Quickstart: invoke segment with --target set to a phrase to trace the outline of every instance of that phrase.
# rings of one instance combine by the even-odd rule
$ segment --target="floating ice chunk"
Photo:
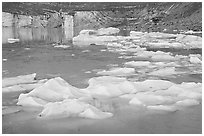
[[[27,75],[16,76],[18,77],[4,78],[2,80],[2,87],[5,87],[19,84],[32,83],[36,82],[38,80],[35,80],[36,74],[36,73]]]
[[[86,94],[80,91],[80,89],[74,87],[67,83],[66,81],[59,77],[57,77],[49,80],[41,86],[36,88],[28,94],[31,96],[43,99],[44,100],[51,102],[61,101],[68,98],[78,98],[84,96],[88,96],[88,94]]]
[[[162,90],[167,89],[175,84],[169,81],[163,80],[146,80],[142,82],[135,82],[135,87],[138,92],[145,91],[151,91]]]
[[[179,85],[179,86],[184,89],[187,89],[192,90],[197,92],[202,93],[202,84],[200,83],[190,82],[188,83],[184,82]]]
[[[96,108],[90,105],[83,102],[79,101],[75,99],[71,100],[68,99],[61,102],[49,103],[45,105],[43,110],[39,115],[39,117],[44,118],[55,118],[72,117],[76,117],[76,116],[88,118],[97,119],[102,119],[107,118],[112,116],[112,113],[104,112],[103,112]]]
[[[199,100],[202,99],[202,94],[197,92],[189,91],[183,91],[183,92],[178,94],[178,96],[184,98],[195,99]]]
[[[164,54],[162,55],[154,55],[150,58],[154,61],[172,61],[176,60],[176,58],[170,55]]]
[[[82,53],[86,53],[91,51],[90,50],[83,50]]]
[[[107,46],[110,47],[122,47],[123,45],[119,43],[115,42],[113,42],[109,43],[111,42],[107,43]]]
[[[110,35],[119,33],[120,29],[112,27],[107,27],[109,28],[102,28],[97,30],[97,35]]]
[[[189,47],[194,48],[202,48],[202,38],[198,36],[192,35],[188,35],[178,34],[176,40],[184,43]]]
[[[118,97],[126,99],[130,100],[134,98],[136,94],[125,94]]]
[[[140,37],[144,35],[145,33],[138,31],[130,31],[130,36],[133,37]]]
[[[96,35],[97,33],[97,31],[93,30],[81,30],[79,34],[80,35],[88,36],[91,35]]]
[[[149,66],[151,63],[148,61],[129,61],[131,62],[126,62],[125,65],[134,67],[143,66]]]
[[[57,48],[61,48],[65,49],[71,47],[67,45],[57,45],[53,47]]]
[[[22,84],[10,86],[2,88],[2,92],[4,93],[9,92],[22,92],[26,91],[27,92],[32,90],[44,84],[42,83],[36,83],[32,84]]]
[[[13,43],[21,41],[18,39],[8,38],[8,43]]]
[[[86,74],[93,73],[91,71],[87,71],[85,72]]]
[[[157,47],[155,48],[162,47],[167,47],[165,46],[170,47],[171,47],[171,43],[168,42],[168,41],[165,41],[161,42],[147,42],[146,44],[151,47]]]
[[[99,96],[109,97],[113,97],[118,96],[123,94],[136,92],[135,87],[133,82],[130,82],[128,81],[124,78],[113,77],[107,76],[101,76],[103,77],[98,77],[92,78],[88,81],[89,85],[86,89],[86,90],[90,92],[91,95],[95,97]]]
[[[30,96],[28,95],[30,94],[20,94],[19,98],[18,99],[17,105],[26,106],[42,107],[46,104],[48,103],[48,102],[42,99]]]
[[[49,103],[45,105],[43,110],[39,115],[39,116],[44,118],[47,117],[51,117],[55,118],[58,117],[62,118],[65,117],[76,116],[80,113],[84,111],[88,106],[89,105],[82,102],[75,100],[71,100],[67,99],[67,100],[60,102]]]
[[[118,37],[114,36],[93,36],[95,35],[91,36],[93,35],[89,36],[79,35],[73,38],[73,44],[76,45],[80,46],[84,45],[82,46],[94,44],[97,45],[103,45],[107,43],[107,42],[111,42],[119,40],[118,39]]]
[[[135,97],[129,101],[129,104],[136,105],[144,106],[146,105],[137,98]]]
[[[160,105],[173,103],[175,101],[170,97],[166,96],[156,95],[152,93],[137,93],[133,99],[128,103],[132,104],[136,104],[137,105],[139,104],[142,105],[140,104],[145,105]]]
[[[192,99],[184,99],[186,100],[178,101],[177,100],[176,105],[179,106],[191,106],[198,105],[201,103],[199,101]]]
[[[198,57],[194,56],[190,57],[190,62],[194,64],[201,64],[202,62]]]
[[[156,71],[150,72],[149,75],[160,76],[167,76],[177,74],[179,73],[175,71],[175,67],[168,67],[166,68],[160,69]]]
[[[30,50],[32,48],[23,48],[26,50]]]
[[[170,87],[166,90],[165,91],[163,90],[159,90],[154,93],[156,93],[162,95],[173,96],[178,98],[179,99],[194,99],[198,100],[202,99],[202,94],[198,91],[201,90],[201,87],[193,88],[194,87],[190,88],[186,88],[181,85],[178,85],[176,84]]]
[[[174,112],[178,110],[179,109],[175,106],[171,105],[158,105],[156,106],[147,106],[148,109],[155,110],[165,111],[170,112]]]
[[[166,39],[173,39],[177,37],[177,35],[165,33],[155,32],[150,32],[152,33],[147,33],[146,36],[153,38]]]
[[[135,69],[133,68],[113,68],[108,71],[104,70],[104,71],[97,72],[98,75],[104,75],[119,76],[127,76],[135,73]]]
[[[83,112],[78,115],[81,117],[82,117],[94,119],[102,119],[109,118],[113,116],[113,114],[109,112],[103,112],[96,108],[90,105],[89,108],[88,108]]]
[[[2,107],[2,115],[10,114],[18,112],[22,110],[22,107],[18,106],[6,106]]]
[[[7,59],[3,59],[4,62],[8,60]]]

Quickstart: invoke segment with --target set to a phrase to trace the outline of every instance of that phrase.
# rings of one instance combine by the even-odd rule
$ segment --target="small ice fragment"
[[[8,60],[7,59],[3,59],[4,62]]]
[[[9,38],[8,39],[8,43],[13,43],[21,41],[19,39]]]
[[[87,72],[84,72],[88,74],[92,72],[90,71],[86,71]]]
[[[58,48],[64,48],[65,49],[71,47],[67,45],[57,45],[53,47]]]
[[[86,53],[91,51],[90,50],[83,50],[82,53]]]

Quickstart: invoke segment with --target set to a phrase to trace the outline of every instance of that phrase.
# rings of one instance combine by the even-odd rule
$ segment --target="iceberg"
[[[48,102],[52,102],[63,101],[65,99],[69,98],[73,99],[74,98],[78,98],[82,97],[89,96],[89,95],[81,91],[80,90],[80,89],[74,87],[69,84],[61,78],[59,77],[57,77],[49,80],[41,86],[38,87],[33,90],[29,93],[28,92],[28,96],[35,97],[35,98],[39,98]]]
[[[101,97],[115,97],[124,94],[131,93],[135,93],[136,91],[134,83],[131,82],[126,80],[125,78],[114,77],[108,76],[101,76],[103,77],[98,77],[92,78],[88,81],[89,85],[85,90],[90,91],[88,92],[92,95],[91,96],[100,98]]]
[[[74,87],[61,78],[59,77],[53,78],[41,83],[43,84],[36,87],[30,92],[25,94],[21,93],[18,99],[17,105],[26,106],[38,107],[43,110],[39,113],[39,118],[50,118],[75,117],[79,117],[95,119],[103,119],[108,118],[113,116],[112,110],[105,110],[94,100],[96,99],[101,101],[116,98],[124,99],[128,100],[130,105],[143,106],[150,110],[156,110],[169,112],[173,112],[183,108],[200,104],[202,100],[202,83],[184,82],[180,84],[176,84],[169,81],[163,80],[148,80],[137,82],[129,81],[125,78],[112,76],[101,76],[97,77],[94,77],[88,80],[88,87],[82,89]]]
[[[39,115],[40,118],[54,118],[71,117],[81,117],[95,119],[103,119],[108,118],[113,116],[113,114],[108,112],[103,112],[89,104],[87,104],[78,100],[74,99],[70,100],[69,99],[61,102],[49,103],[45,105],[43,110]]]

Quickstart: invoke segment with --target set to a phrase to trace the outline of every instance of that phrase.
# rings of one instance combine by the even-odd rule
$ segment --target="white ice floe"
[[[131,62],[126,62],[125,64],[126,66],[137,67],[139,67],[148,66],[152,63],[148,61],[129,61]]]
[[[175,71],[175,67],[165,67],[167,68],[163,68],[149,73],[149,75],[160,76],[167,76],[177,74],[179,73]]]
[[[37,97],[31,96],[28,94],[22,94],[24,93],[20,94],[19,98],[18,99],[17,105],[26,106],[38,107],[42,107],[49,102],[47,101]]]
[[[190,62],[194,64],[202,64],[202,62],[199,58],[195,56],[191,56],[190,58]]]
[[[86,53],[91,51],[90,50],[83,50],[82,53]]]
[[[57,45],[53,47],[57,48],[61,48],[65,49],[71,47],[67,45]]]
[[[97,97],[115,97],[124,94],[129,93],[133,93],[137,91],[134,86],[134,83],[128,81],[124,78],[113,77],[107,76],[104,76],[100,77],[92,78],[88,81],[89,85],[85,90],[89,92],[92,96]]]
[[[135,73],[135,69],[133,68],[113,68],[108,71],[105,70],[97,72],[98,75],[104,75],[119,76],[127,76],[131,75]]]
[[[171,98],[173,97],[169,97],[160,95],[156,95],[152,93],[148,93],[149,92],[145,93],[140,93],[136,94],[134,98],[129,101],[130,104],[139,105],[137,104],[146,106],[149,105],[161,105],[174,103],[174,99]]]
[[[170,112],[174,112],[178,110],[179,109],[175,106],[171,105],[156,105],[154,106],[147,106],[148,109],[154,110],[165,111]]]
[[[115,34],[119,32],[120,30],[117,28],[110,27],[108,28],[102,28],[98,30],[82,30],[79,34],[79,35],[73,38],[73,44],[76,45],[80,46],[87,45],[95,44],[96,45],[102,45],[107,43],[108,42],[116,41],[122,38],[123,40],[123,37],[121,36],[112,36],[112,34]]]
[[[198,36],[190,35],[188,35],[178,34],[176,40],[177,41],[181,42],[187,45],[187,47],[192,48],[202,48],[202,38]]]
[[[89,36],[79,35],[73,38],[73,44],[75,45],[82,46],[94,44],[97,45],[104,45],[108,42],[116,41],[120,38],[117,36],[99,36],[91,35]]]
[[[176,58],[170,55],[166,54],[161,54],[163,55],[157,54],[159,55],[154,55],[150,58],[154,61],[172,61],[176,60]]]
[[[13,43],[21,41],[20,40],[20,39],[8,38],[8,43]]]
[[[113,116],[113,114],[108,112],[103,112],[91,105],[80,101],[75,99],[70,100],[68,99],[61,102],[49,103],[45,105],[43,110],[39,115],[39,117],[44,118],[54,118],[71,117],[80,117],[96,119],[101,119],[108,118],[112,116]]]
[[[2,88],[2,92],[4,93],[8,92],[6,93],[11,92],[28,92],[42,85],[43,85],[46,80],[43,80],[43,82],[41,81],[39,81],[36,83],[22,84],[14,85]]]
[[[120,29],[112,27],[107,27],[109,28],[101,28],[97,30],[97,35],[110,35],[119,33]]]
[[[178,106],[191,106],[198,105],[201,103],[197,100],[191,99],[183,99],[185,100],[177,101],[176,104]]]
[[[36,77],[36,73],[34,73],[32,74],[19,76],[15,77],[7,78],[3,78],[2,81],[2,86],[3,88],[6,87],[19,84],[32,83],[36,82],[35,77]]]
[[[138,31],[130,31],[130,36],[133,37],[140,37],[144,35],[145,33]]]
[[[173,85],[175,84],[169,81],[163,80],[144,80],[146,81],[139,82],[135,82],[135,88],[137,91],[138,92],[144,92],[149,91],[162,90],[167,89]]]
[[[41,86],[40,86],[36,88],[27,95],[35,97],[51,102],[61,101],[68,98],[77,98],[85,96],[88,96],[88,94],[86,94],[80,91],[81,90],[77,88],[72,86],[66,82],[66,81],[59,77],[57,77],[49,80]]]
[[[201,103],[202,99],[202,84],[200,83],[188,82],[177,84],[164,80],[148,80],[136,82],[129,81],[125,78],[109,76],[102,76],[89,79],[88,84],[90,85],[86,88],[80,89],[72,86],[60,77],[54,78],[47,81],[40,86],[35,88],[30,92],[26,94],[22,94],[19,96],[17,105],[39,107],[43,108],[42,112],[38,115],[42,118],[55,118],[68,117],[72,116],[89,118],[96,119],[102,119],[111,117],[114,114],[107,112],[103,112],[100,108],[96,108],[91,102],[95,99],[101,99],[99,100],[114,98],[118,97],[121,99],[127,99],[131,105],[143,106],[150,110],[157,110],[161,111],[172,112],[180,109],[185,107],[197,105]]]

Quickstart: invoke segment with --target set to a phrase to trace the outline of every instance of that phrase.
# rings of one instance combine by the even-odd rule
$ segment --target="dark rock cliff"
[[[187,30],[202,31],[202,2],[129,2],[107,3],[103,2],[89,3],[57,2],[50,2],[52,3],[44,2],[39,3],[35,2],[20,2],[16,3],[6,2],[2,2],[2,8],[3,12],[11,13],[16,15],[37,16],[43,16],[46,23],[47,20],[47,25],[52,27],[59,26],[63,22],[60,18],[60,13],[66,13],[70,15],[74,16],[74,26],[78,27],[86,25],[92,27],[107,27],[111,26],[116,27],[133,30],[144,31],[163,31],[164,29],[168,31]],[[53,19],[53,14],[57,15],[57,20],[55,15]],[[51,18],[48,16],[52,15]]]

